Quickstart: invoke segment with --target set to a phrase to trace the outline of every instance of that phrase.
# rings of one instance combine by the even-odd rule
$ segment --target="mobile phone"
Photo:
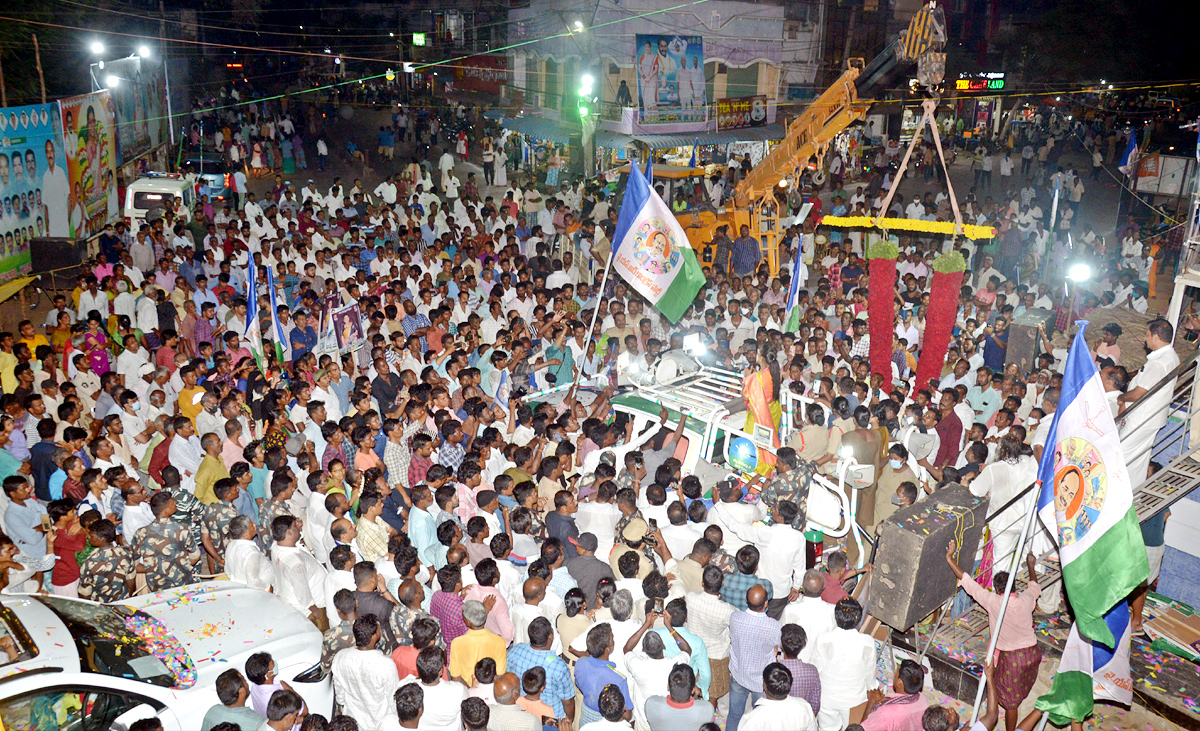
[[[650,518],[647,522],[652,532],[658,530],[658,526],[656,518]]]
[[[659,597],[656,597],[653,604],[654,612],[660,614],[664,612],[664,607],[663,598]]]
[[[52,525],[51,519],[48,514],[44,514],[40,516],[41,524],[42,528],[47,531],[51,529]]]

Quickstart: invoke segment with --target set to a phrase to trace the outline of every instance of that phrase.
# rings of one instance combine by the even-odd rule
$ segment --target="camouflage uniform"
[[[268,552],[273,544],[273,540],[271,532],[271,523],[278,517],[291,514],[287,507],[286,503],[273,499],[269,499],[263,503],[260,510],[258,527],[261,538]]]
[[[340,650],[356,646],[352,628],[352,621],[341,621],[336,625],[332,627],[324,633],[321,651],[321,665],[325,675],[329,675],[331,671],[331,664],[334,657]]]
[[[80,566],[79,594],[81,598],[91,599],[104,604],[129,598],[127,579],[135,575],[135,568],[133,557],[129,548],[117,545],[110,545],[94,550],[91,554]]]
[[[179,487],[174,487],[167,490],[175,499],[177,511],[171,519],[186,528],[190,532],[194,546],[201,546],[202,523],[205,505],[190,492]]]
[[[776,476],[764,487],[759,496],[759,502],[773,510],[780,501],[791,500],[798,509],[797,516],[791,525],[799,530],[803,530],[806,522],[807,502],[812,479],[817,471],[816,464],[801,460],[795,469]]]
[[[203,531],[207,533],[218,555],[223,558],[230,539],[228,532],[230,522],[238,516],[237,509],[232,505],[223,501],[218,501],[205,507],[202,521]]]
[[[615,480],[615,484],[617,491],[627,488],[632,489],[636,492],[640,492],[639,488],[640,484],[634,473],[626,468],[622,468]]]
[[[627,516],[623,515],[618,521],[614,529],[614,535],[617,541],[619,542],[623,540],[623,531],[633,519],[644,519],[640,509],[636,509],[635,512]]]
[[[137,562],[145,567],[145,577],[149,591],[155,592],[192,583],[194,579],[192,560],[198,556],[196,545],[187,529],[172,519],[156,519],[136,533],[133,543],[133,549]]]
[[[429,614],[421,610],[413,610],[402,604],[396,604],[390,614],[389,623],[397,646],[409,646],[413,645],[412,634],[412,627],[417,620],[423,617],[432,618]],[[441,645],[440,635],[437,643]]]
[[[709,564],[717,567],[723,574],[730,575],[737,572],[735,560],[732,556],[720,548],[712,554]]]

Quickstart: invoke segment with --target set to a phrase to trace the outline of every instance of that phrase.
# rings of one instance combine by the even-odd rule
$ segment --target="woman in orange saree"
[[[743,381],[742,395],[746,406],[745,432],[754,434],[755,426],[759,425],[770,430],[772,445],[777,450],[780,446],[778,428],[782,413],[779,397],[780,376],[778,365],[764,356],[761,350],[757,356],[757,362],[748,372]],[[760,447],[758,453],[756,472],[765,476],[770,472],[775,462],[775,455]]]

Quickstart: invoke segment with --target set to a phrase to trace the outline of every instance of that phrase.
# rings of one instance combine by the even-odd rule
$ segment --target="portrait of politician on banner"
[[[60,133],[58,104],[52,103],[0,109],[0,281],[5,281],[28,271],[30,263],[29,243],[34,237],[70,235],[67,220],[69,188]]]
[[[359,305],[355,304],[332,313],[335,334],[339,352],[344,352],[358,346],[364,339]]]
[[[673,124],[705,121],[707,117],[706,92],[703,51],[703,40],[701,36],[676,36],[639,33],[636,37],[637,49],[636,61],[639,103],[639,121],[643,124]]]

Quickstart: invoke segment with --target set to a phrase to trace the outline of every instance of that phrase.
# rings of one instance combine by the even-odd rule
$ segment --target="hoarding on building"
[[[99,232],[107,222],[115,219],[118,213],[117,187],[115,181],[115,170],[117,159],[117,129],[113,98],[109,90],[60,100],[62,119],[62,136],[71,191],[69,219],[70,236],[82,238]]]
[[[636,59],[639,112],[639,123],[644,125],[694,123],[702,123],[707,120],[706,85],[704,70],[703,41],[702,36],[690,36],[647,34],[636,34]]]
[[[135,57],[109,62],[106,71],[119,79],[118,84],[109,90],[115,107],[115,117],[121,121],[118,131],[118,154],[117,167],[123,166],[157,148],[168,139],[166,104],[166,87],[163,66],[160,61]]]
[[[6,281],[30,270],[30,241],[37,236],[69,236],[68,218],[69,184],[65,169],[58,103],[0,108],[0,281]]]
[[[460,90],[474,91],[492,94],[499,94],[502,86],[507,82],[507,58],[503,56],[473,56],[456,62],[453,66],[453,73],[455,81],[455,87]]]
[[[768,112],[767,97],[763,94],[758,96],[731,98],[718,100],[716,104],[717,126],[718,131],[764,126],[767,122]]]

